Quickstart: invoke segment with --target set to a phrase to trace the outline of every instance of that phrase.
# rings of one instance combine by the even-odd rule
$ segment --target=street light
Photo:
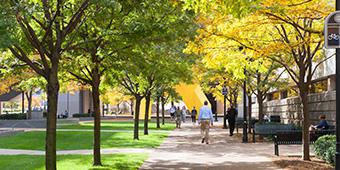
[[[247,126],[247,109],[246,102],[247,104],[246,97],[247,99],[246,84],[246,80],[244,80],[243,85],[243,135],[242,142],[244,143],[248,143]],[[240,51],[243,51],[243,47],[241,45],[239,48]],[[246,67],[244,67],[244,75],[246,75]],[[245,53],[244,54],[245,56]]]
[[[226,99],[228,92],[228,90],[226,86],[224,85],[223,84],[222,90],[222,94],[224,97],[224,109],[223,124],[223,129],[226,129],[227,128],[226,123]]]
[[[336,144],[335,165],[335,169],[340,169],[340,106],[339,108],[340,104],[340,49],[338,48],[336,48]],[[340,10],[340,0],[336,0],[336,11]]]
[[[249,142],[248,141],[247,128],[247,109],[246,102],[247,104],[246,100],[247,96],[246,87],[246,80],[244,80],[243,85],[243,138],[242,142],[245,143]],[[246,70],[244,67],[244,74],[246,74]]]

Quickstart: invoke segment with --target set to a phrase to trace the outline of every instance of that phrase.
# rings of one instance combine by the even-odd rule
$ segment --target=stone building
[[[336,101],[335,69],[335,56],[334,56],[327,60],[318,67],[316,72],[313,76],[311,93],[309,95],[309,103],[311,123],[314,124],[320,120],[318,118],[320,114],[326,114],[326,120],[333,124],[335,123],[336,107]],[[300,100],[296,93],[294,93],[294,86],[286,88],[289,90],[274,90],[267,94],[267,98],[264,104],[264,113],[268,115],[280,115],[283,122],[287,123],[290,122],[298,123],[301,122],[301,115]],[[253,99],[252,111],[252,115],[258,117],[258,106],[255,99]],[[326,50],[326,56],[330,56],[334,54],[334,50]]]

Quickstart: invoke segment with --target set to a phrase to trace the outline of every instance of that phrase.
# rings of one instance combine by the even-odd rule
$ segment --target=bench
[[[254,125],[253,132],[253,143],[255,143],[255,136],[258,135],[267,135],[274,136],[277,132],[278,131],[285,131],[294,130],[295,128],[296,127],[292,124],[287,124],[275,123],[269,122],[267,123],[257,123]]]
[[[236,133],[238,133],[238,129],[241,128],[243,128],[243,124],[244,122],[243,121],[244,119],[240,117],[237,117],[235,123]],[[254,118],[252,118],[250,122],[250,125],[253,130],[254,126],[254,125],[258,120]]]
[[[278,145],[287,145],[302,144],[302,131],[300,130],[290,130],[288,131],[277,131],[276,135],[274,135],[274,154],[277,156],[279,156],[279,150]],[[318,138],[324,135],[336,134],[334,129],[329,129],[331,130],[321,130],[311,131],[310,134],[310,143],[314,143]]]

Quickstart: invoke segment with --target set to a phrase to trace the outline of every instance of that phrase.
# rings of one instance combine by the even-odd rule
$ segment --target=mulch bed
[[[280,167],[281,168],[283,168],[291,170],[334,170],[334,167],[319,159],[314,157],[311,157],[311,161],[305,161],[300,158],[302,157],[296,156],[281,156],[279,157],[274,159],[273,163]]]

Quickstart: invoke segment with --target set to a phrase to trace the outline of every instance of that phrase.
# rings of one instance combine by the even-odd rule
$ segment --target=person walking
[[[212,112],[210,107],[208,107],[208,102],[206,101],[205,100],[204,105],[200,109],[198,120],[199,125],[200,124],[202,139],[201,143],[207,142],[205,143],[208,144],[209,144],[210,139],[209,138],[209,133],[210,125],[213,126],[213,117]]]
[[[171,120],[175,120],[175,116],[176,108],[173,104],[170,109],[170,114]]]
[[[175,118],[176,124],[176,128],[181,128],[182,114],[182,112],[178,106],[175,112]]]
[[[229,136],[233,136],[233,134],[235,127],[236,120],[237,114],[237,110],[233,107],[235,106],[231,105],[227,112],[227,116],[229,127],[229,132],[230,132]]]
[[[184,124],[186,120],[186,118],[187,110],[185,106],[183,106],[181,112],[182,110],[182,120]]]
[[[195,107],[196,106],[194,106],[191,112],[192,123],[195,124],[196,122],[197,111]]]

